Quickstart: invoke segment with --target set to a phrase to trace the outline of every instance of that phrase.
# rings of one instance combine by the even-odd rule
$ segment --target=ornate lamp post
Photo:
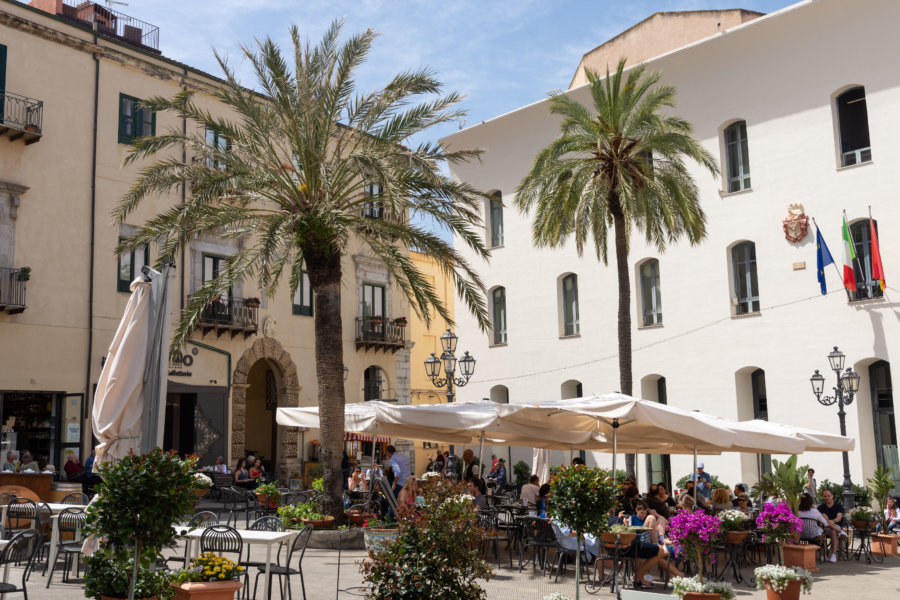
[[[455,354],[458,338],[449,328],[440,338],[443,351],[439,359],[433,352],[424,362],[426,373],[433,384],[438,388],[447,387],[446,397],[448,403],[452,403],[455,397],[454,386],[461,387],[466,386],[474,372],[476,360],[466,350],[463,357],[457,361]],[[462,377],[455,377],[458,362]],[[452,444],[450,448],[451,454],[455,454]],[[445,377],[441,377],[441,366]]]
[[[844,370],[845,355],[835,346],[832,352],[828,355],[829,364],[836,377],[837,385],[833,388],[834,396],[823,396],[825,378],[816,370],[810,380],[813,392],[820,404],[830,406],[837,403],[839,407],[838,414],[839,418],[841,435],[846,437],[845,411],[843,407],[851,405],[859,388],[860,376],[849,367]],[[843,488],[843,504],[846,515],[852,509],[855,503],[850,474],[848,452],[842,452],[844,473]]]

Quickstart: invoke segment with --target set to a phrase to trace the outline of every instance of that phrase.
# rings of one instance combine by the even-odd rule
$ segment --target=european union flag
[[[816,243],[817,247],[817,276],[820,286],[822,295],[827,294],[825,277],[824,272],[824,268],[830,264],[835,263],[824,240],[818,227],[817,228],[817,239]]]

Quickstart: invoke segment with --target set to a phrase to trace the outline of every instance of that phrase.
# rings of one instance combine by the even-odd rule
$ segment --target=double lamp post
[[[433,352],[424,362],[427,376],[437,388],[447,387],[446,395],[448,403],[452,403],[455,397],[454,386],[462,387],[467,384],[474,373],[476,361],[466,350],[460,360],[455,355],[458,337],[448,328],[440,339],[443,352],[438,359]],[[456,377],[457,362],[460,369],[462,377]],[[453,444],[450,448],[451,455],[455,454]],[[443,367],[443,377],[441,377],[441,367]]]

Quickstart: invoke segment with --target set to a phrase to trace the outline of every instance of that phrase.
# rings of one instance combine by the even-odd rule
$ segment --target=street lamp
[[[440,339],[443,351],[439,359],[433,352],[424,362],[427,376],[437,388],[447,387],[446,397],[448,403],[454,402],[454,385],[461,388],[467,384],[474,373],[476,360],[466,351],[461,359],[457,359],[455,353],[458,337],[448,328]],[[455,377],[458,366],[462,377]],[[444,377],[440,377],[442,368]],[[451,454],[454,448],[451,444]]]
[[[849,367],[844,370],[845,355],[835,347],[833,351],[828,355],[830,366],[836,377],[837,385],[833,388],[834,396],[823,396],[825,379],[817,369],[810,379],[813,391],[819,403],[825,406],[830,406],[837,403],[839,407],[838,414],[839,418],[841,435],[846,437],[845,411],[843,407],[851,405],[859,388],[860,376]],[[846,516],[855,504],[850,473],[848,451],[842,453],[844,473],[843,488],[843,504]]]

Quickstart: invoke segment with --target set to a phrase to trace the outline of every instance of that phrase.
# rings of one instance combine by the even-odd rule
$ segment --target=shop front
[[[20,453],[27,449],[42,472],[49,464],[61,472],[69,454],[73,454],[83,462],[81,452],[82,430],[81,431],[83,395],[60,392],[0,391],[0,457],[5,463],[7,451],[14,450]]]

